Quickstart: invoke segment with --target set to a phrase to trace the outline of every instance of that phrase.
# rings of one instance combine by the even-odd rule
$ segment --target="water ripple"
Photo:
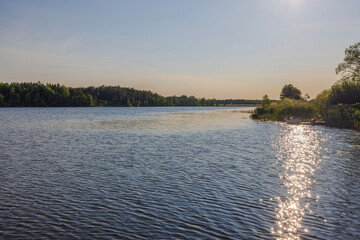
[[[360,167],[358,159],[360,155],[360,135],[353,131],[307,126],[291,126],[280,124],[254,122],[248,119],[248,110],[213,108],[62,108],[55,109],[37,108],[0,109],[0,130],[4,136],[0,141],[0,239],[276,239],[359,239],[360,219]]]

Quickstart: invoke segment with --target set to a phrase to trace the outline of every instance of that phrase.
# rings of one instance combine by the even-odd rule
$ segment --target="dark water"
[[[360,239],[360,132],[308,126],[296,126],[250,121],[241,108],[28,108],[0,109],[0,239],[343,239]]]

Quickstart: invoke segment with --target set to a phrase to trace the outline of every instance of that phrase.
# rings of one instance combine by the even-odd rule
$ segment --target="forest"
[[[40,82],[34,83],[29,82],[19,83],[6,83],[0,82],[0,107],[95,107],[100,107],[104,106],[113,107],[125,106],[129,107],[152,106],[216,106],[239,105],[243,104],[250,105],[260,104],[261,100],[252,100],[234,99],[222,100],[199,98],[192,96],[187,96],[183,95],[179,97],[175,96],[165,97],[151,91],[137,90],[130,88],[126,88],[118,86],[83,87],[73,88],[58,84],[44,84]]]

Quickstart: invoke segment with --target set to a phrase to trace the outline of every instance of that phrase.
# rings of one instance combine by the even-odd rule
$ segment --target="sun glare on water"
[[[280,240],[296,240],[301,239],[301,233],[306,233],[309,231],[302,225],[302,221],[305,214],[311,212],[310,208],[310,199],[312,199],[312,194],[309,189],[313,182],[311,178],[314,174],[319,162],[318,155],[318,141],[316,132],[304,126],[288,126],[288,127],[281,138],[279,144],[279,150],[278,163],[281,164],[283,170],[279,175],[283,182],[283,183],[287,190],[286,196],[282,197],[277,197],[278,202],[278,206],[276,210],[276,231],[272,228],[272,233]]]

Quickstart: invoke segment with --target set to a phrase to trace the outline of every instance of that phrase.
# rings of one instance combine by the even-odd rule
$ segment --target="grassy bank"
[[[303,121],[308,122],[312,120],[325,122],[327,126],[332,127],[360,130],[360,103],[350,104],[331,104],[333,95],[332,90],[325,91],[317,96],[317,98],[311,101],[297,100],[285,98],[270,104],[263,104],[255,109],[251,116],[253,119],[277,121],[284,121],[295,118],[299,118]],[[360,92],[356,94],[360,94]]]
[[[295,118],[299,117],[305,120],[310,120],[316,116],[316,109],[314,105],[308,102],[307,102],[285,98],[280,101],[274,102],[268,105],[263,104],[255,109],[253,115],[252,113],[252,118],[255,119],[269,120],[278,121],[284,121],[288,119]]]
[[[353,105],[339,105],[335,107],[331,108],[328,109],[325,118],[325,120],[328,126],[332,127],[347,128],[351,129],[360,130],[360,107],[359,109],[360,104],[355,104]]]

